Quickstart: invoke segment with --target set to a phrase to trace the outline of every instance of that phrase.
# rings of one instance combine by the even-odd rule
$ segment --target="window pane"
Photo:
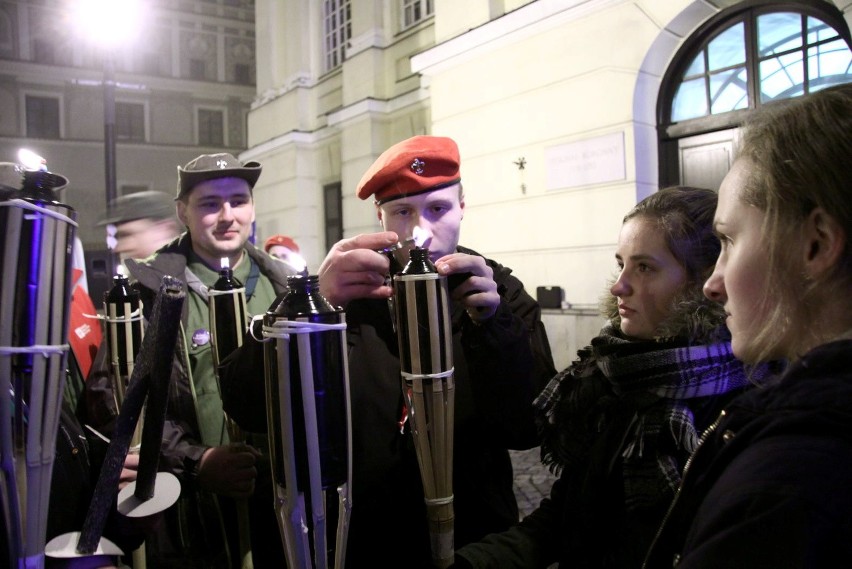
[[[744,36],[744,24],[740,22],[715,37],[707,46],[709,71],[717,70],[743,64],[746,59],[746,55]]]
[[[703,51],[692,61],[684,74],[684,77],[691,77],[695,75],[703,74],[705,71],[705,66],[704,51]]]
[[[801,51],[797,51],[792,53],[764,61],[760,63],[760,77],[761,103],[779,98],[787,98],[803,94],[804,70]]]
[[[224,112],[211,109],[198,109],[198,132],[199,144],[210,146],[224,146]]]
[[[710,80],[711,102],[711,115],[745,108],[748,106],[747,72],[744,66],[738,69],[726,71],[711,75]]]
[[[797,13],[773,13],[762,15],[757,17],[758,49],[760,56],[769,55],[788,50],[802,47],[802,15]]]
[[[325,0],[324,5],[324,17],[323,22],[326,71],[333,69],[342,63],[345,58],[346,45],[351,38],[351,13],[349,0]]]
[[[55,139],[59,138],[60,133],[59,122],[59,102],[58,98],[48,97],[26,96],[25,100],[26,112],[26,132],[28,137],[43,138],[51,138]]]
[[[705,78],[702,77],[697,79],[685,81],[679,86],[672,105],[672,121],[677,121],[700,117],[708,114],[707,101],[705,87]]]
[[[808,44],[813,44],[822,41],[828,40],[839,36],[838,32],[833,28],[824,22],[816,18],[808,17],[807,20],[807,40]]]
[[[808,49],[808,68],[809,90],[814,91],[832,85],[852,82],[852,53],[842,39],[833,42]]]
[[[115,132],[116,138],[120,140],[145,141],[144,116],[144,107],[142,104],[130,103],[121,103],[117,102],[115,105]]]

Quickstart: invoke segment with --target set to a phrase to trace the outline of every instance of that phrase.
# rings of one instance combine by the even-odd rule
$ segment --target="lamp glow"
[[[114,47],[120,44],[129,43],[138,34],[140,18],[142,14],[141,7],[139,0],[78,0],[75,12],[78,31],[104,47]]]

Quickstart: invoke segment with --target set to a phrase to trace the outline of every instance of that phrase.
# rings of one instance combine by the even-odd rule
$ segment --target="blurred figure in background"
[[[269,237],[264,244],[264,250],[272,256],[277,258],[283,261],[292,267],[297,272],[305,271],[306,265],[306,261],[299,253],[299,247],[291,237],[279,234]]]
[[[123,259],[129,258],[138,259],[147,258],[161,247],[174,239],[182,232],[176,217],[174,199],[164,192],[152,191],[144,191],[121,196],[115,199],[105,217],[98,222],[98,226],[106,226],[109,237],[108,246]]]

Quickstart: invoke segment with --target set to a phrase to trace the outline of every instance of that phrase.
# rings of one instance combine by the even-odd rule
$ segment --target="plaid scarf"
[[[606,326],[588,347],[578,352],[579,360],[553,378],[534,402],[542,435],[542,460],[556,473],[565,468],[587,468],[590,462],[590,449],[607,426],[628,419],[621,449],[611,451],[621,455],[626,506],[630,509],[652,505],[670,496],[680,483],[682,462],[696,447],[698,439],[691,407],[699,403],[689,400],[722,394],[746,386],[749,375],[741,362],[733,357],[729,341],[691,346],[685,341],[635,341],[624,339],[611,324]],[[750,376],[758,381],[764,375],[756,369]]]

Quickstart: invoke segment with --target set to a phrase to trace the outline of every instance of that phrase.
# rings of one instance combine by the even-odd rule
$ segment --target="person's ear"
[[[178,218],[184,226],[188,226],[186,215],[186,203],[180,200],[176,201],[176,212]]]
[[[804,272],[810,278],[817,278],[825,274],[837,265],[845,249],[847,238],[845,231],[838,221],[821,207],[817,207],[808,215],[803,224],[804,253]]]
[[[378,205],[376,205],[376,211],[379,222],[383,224],[383,219],[381,207]]]

